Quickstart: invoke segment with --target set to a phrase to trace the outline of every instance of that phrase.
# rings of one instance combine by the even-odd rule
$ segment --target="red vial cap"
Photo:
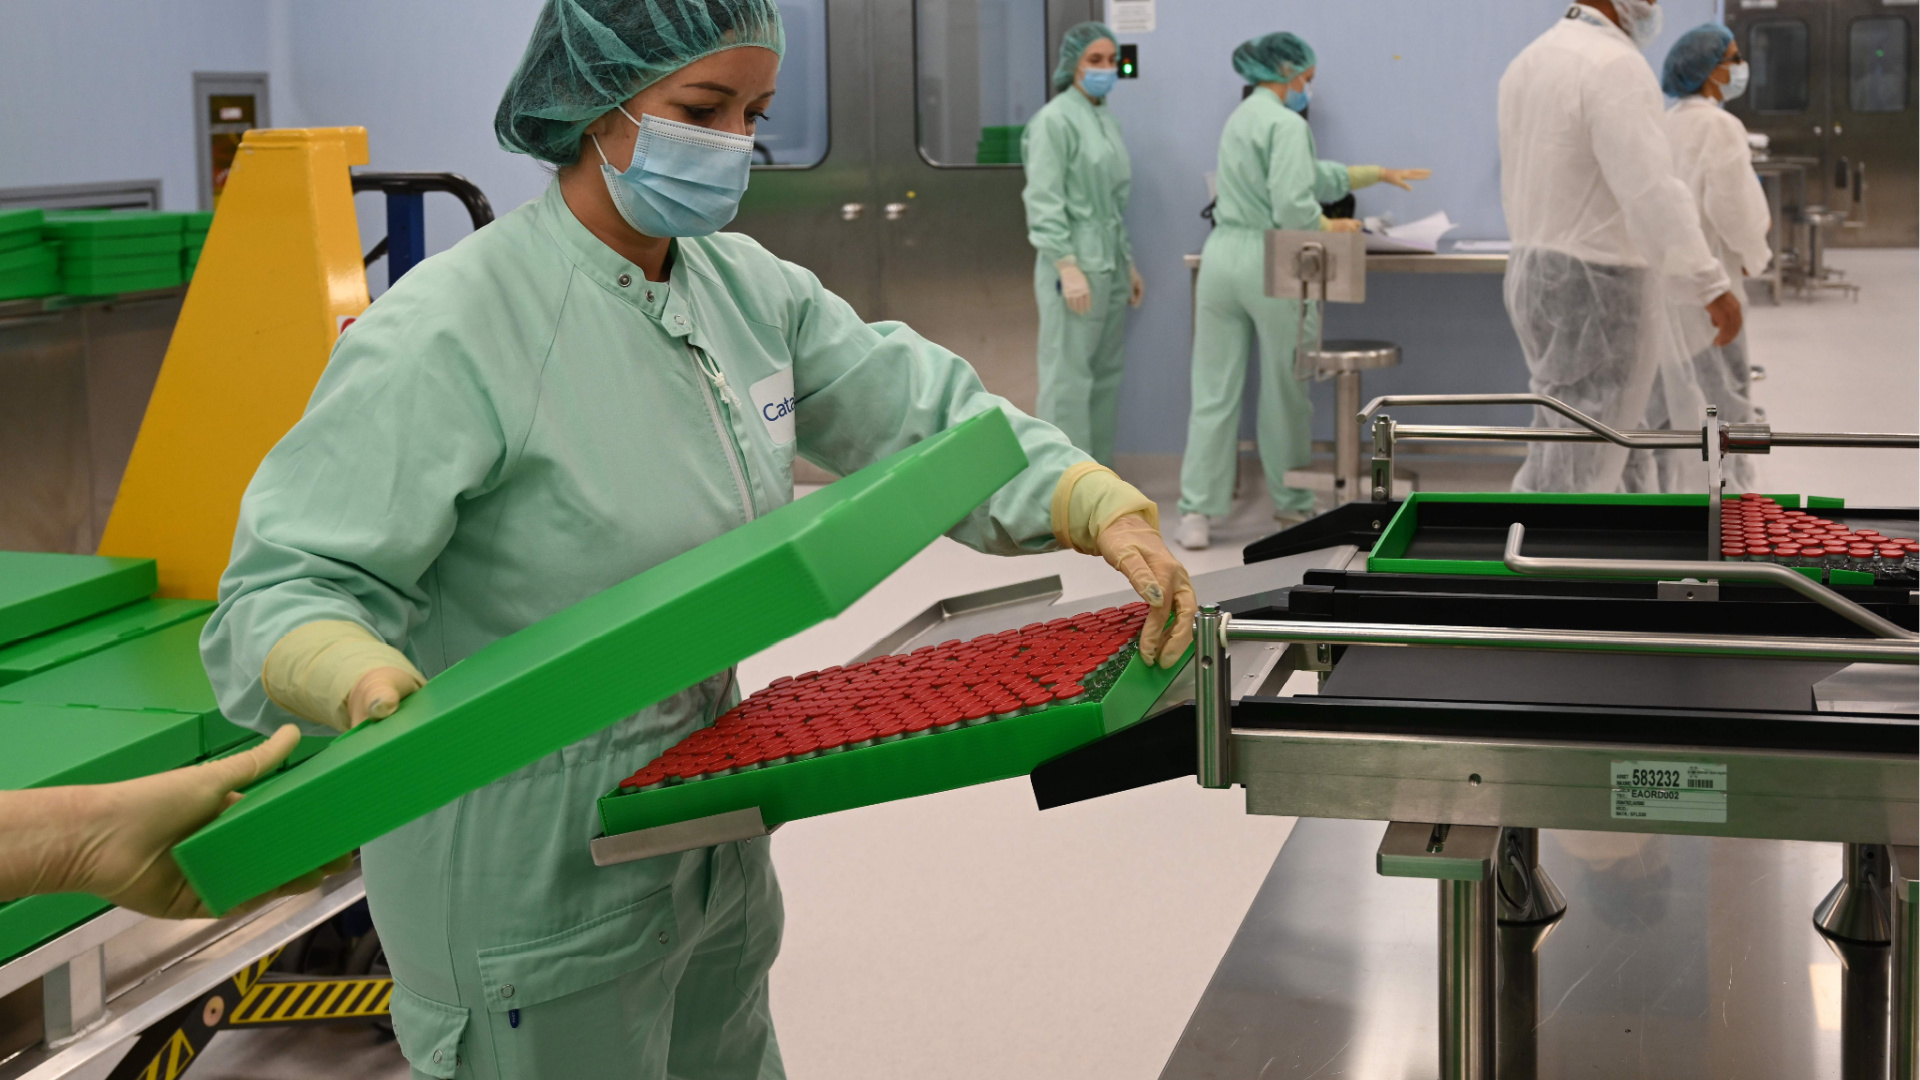
[[[1903,548],[1897,544],[1882,544],[1877,547],[1877,553],[1883,557],[1897,557],[1902,554]]]

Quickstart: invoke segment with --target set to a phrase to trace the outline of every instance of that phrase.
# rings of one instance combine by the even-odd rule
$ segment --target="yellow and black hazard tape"
[[[393,985],[391,977],[359,977],[267,978],[253,983],[232,1011],[227,1024],[235,1027],[336,1021],[376,1017],[388,1014]]]

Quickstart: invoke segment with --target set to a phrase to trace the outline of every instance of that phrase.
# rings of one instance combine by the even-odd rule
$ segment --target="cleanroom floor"
[[[1040,814],[1024,781],[1009,781],[792,823],[772,841],[788,909],[785,942],[773,975],[773,1006],[790,1077],[801,1080],[1150,1078],[1158,1076],[1292,826],[1292,820],[1248,817],[1238,793],[1212,792],[1180,780]],[[1857,305],[1837,296],[1748,307],[1752,359],[1768,371],[1755,396],[1781,430],[1920,430],[1919,339],[1913,305],[1920,281],[1914,250],[1834,251],[1831,260],[1864,287]],[[1061,552],[1015,560],[983,556],[941,539],[841,616],[747,660],[740,668],[748,692],[781,675],[842,662],[941,597],[1059,573],[1068,598],[1121,590],[1125,580],[1098,560]],[[194,1065],[196,1080],[292,1080],[322,1076],[405,1077],[392,1043],[376,1045],[367,1030],[279,1030],[223,1034]],[[1802,449],[1765,458],[1762,490],[1840,495],[1857,505],[1913,505],[1919,476],[1914,453]],[[1235,515],[1217,527],[1215,548],[1182,555],[1195,573],[1239,564],[1239,546],[1274,530],[1257,481],[1245,484]],[[1143,486],[1159,501],[1168,533],[1177,525],[1173,485],[1148,477]]]

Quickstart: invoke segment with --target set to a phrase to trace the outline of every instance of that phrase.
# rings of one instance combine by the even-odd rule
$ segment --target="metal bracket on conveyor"
[[[1402,822],[1390,822],[1376,854],[1376,869],[1381,876],[1435,879],[1438,883],[1439,1005],[1439,1074],[1442,1080],[1493,1080],[1496,1043],[1496,891],[1493,872],[1500,857],[1502,831],[1499,827]]]
[[[595,866],[604,867],[731,842],[744,841],[769,836],[780,827],[766,825],[760,807],[750,807],[715,815],[593,839],[589,845]]]

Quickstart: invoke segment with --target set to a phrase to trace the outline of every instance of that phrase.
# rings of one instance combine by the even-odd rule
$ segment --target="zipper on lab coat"
[[[723,445],[723,452],[727,459],[746,521],[752,521],[755,517],[752,498],[746,479],[743,459],[739,445],[721,412],[720,395],[737,402],[723,372],[700,349],[689,342],[686,346],[698,369],[703,396],[714,428]]]

